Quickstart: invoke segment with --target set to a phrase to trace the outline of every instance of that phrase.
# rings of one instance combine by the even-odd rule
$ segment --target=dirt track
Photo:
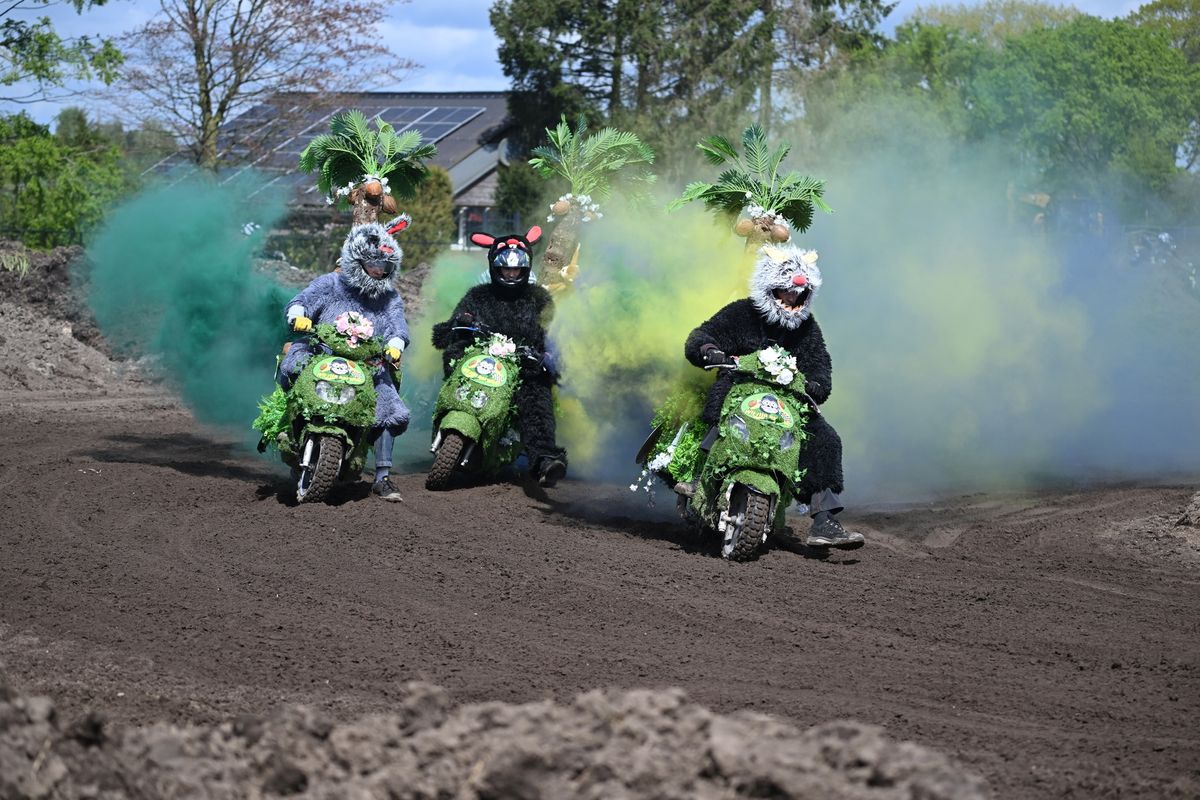
[[[1183,487],[1122,487],[1010,497],[966,497],[939,507],[854,514],[849,519],[870,538],[867,549],[822,560],[778,549],[749,565],[727,564],[707,553],[668,513],[631,502],[626,489],[568,482],[548,496],[507,484],[430,495],[417,474],[400,477],[407,503],[390,507],[352,491],[339,506],[293,508],[280,501],[274,468],[203,432],[167,398],[145,387],[79,404],[48,392],[0,392],[0,427],[7,439],[0,464],[0,659],[25,690],[55,696],[65,717],[96,707],[121,722],[217,720],[294,701],[313,704],[338,717],[388,708],[408,679],[446,686],[455,701],[563,699],[596,687],[683,687],[693,699],[724,713],[745,708],[778,715],[802,727],[839,717],[881,724],[894,736],[938,749],[987,777],[997,797],[1193,797],[1200,793],[1200,562],[1194,542],[1168,531],[1193,492]],[[1131,549],[1112,534],[1139,529],[1146,545]]]

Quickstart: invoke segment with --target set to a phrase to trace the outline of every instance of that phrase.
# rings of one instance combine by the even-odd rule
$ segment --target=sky
[[[395,5],[381,31],[382,37],[397,53],[423,66],[399,84],[363,88],[411,91],[500,91],[508,86],[496,56],[498,43],[491,29],[488,14],[494,0],[412,0]],[[159,0],[110,0],[105,6],[77,14],[69,3],[55,0],[47,7],[38,7],[30,16],[49,15],[60,35],[73,37],[83,35],[115,36],[135,28],[151,18],[159,7]],[[26,104],[20,106],[39,122],[49,123],[60,108],[69,105],[83,105],[102,118],[108,115],[107,110],[85,86],[79,94],[59,102]],[[1140,5],[1139,0],[1079,0],[1074,6],[1087,13],[1104,17],[1122,16]],[[901,0],[884,26],[889,32],[918,6],[933,4],[928,0]]]

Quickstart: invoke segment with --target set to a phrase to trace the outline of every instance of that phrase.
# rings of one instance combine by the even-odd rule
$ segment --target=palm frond
[[[787,143],[781,143],[772,153],[768,147],[766,135],[759,125],[750,125],[742,133],[744,156],[740,156],[732,143],[723,136],[708,136],[696,145],[713,165],[730,165],[713,184],[697,182],[688,185],[682,195],[668,204],[668,210],[674,210],[690,202],[701,200],[710,210],[736,215],[752,205],[781,215],[802,231],[810,227],[815,210],[832,211],[823,199],[824,182],[793,171],[781,176],[778,171],[791,149]]]
[[[740,166],[740,157],[731,142],[723,136],[713,135],[700,141],[697,146],[705,155],[707,160],[716,167],[728,161]]]
[[[756,177],[770,184],[770,156],[765,133],[759,125],[755,124],[750,126],[744,131],[742,140],[745,153],[745,165],[748,172],[756,173]]]

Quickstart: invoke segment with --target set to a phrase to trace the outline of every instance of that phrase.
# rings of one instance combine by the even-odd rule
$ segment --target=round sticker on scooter
[[[743,414],[758,421],[778,425],[786,429],[794,427],[794,417],[784,402],[775,395],[770,393],[759,393],[746,397],[743,401],[740,409]]]
[[[327,356],[317,360],[312,367],[313,374],[319,379],[328,381],[332,383],[342,383],[350,385],[360,385],[366,383],[366,376],[362,369],[353,361],[342,357],[332,356]]]
[[[479,355],[468,359],[463,365],[461,369],[462,374],[471,380],[483,385],[491,387],[498,387],[504,385],[507,380],[507,372],[503,362],[489,355]]]

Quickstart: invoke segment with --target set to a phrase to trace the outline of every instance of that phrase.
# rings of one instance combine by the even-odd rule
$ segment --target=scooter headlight
[[[318,381],[315,385],[314,390],[318,397],[325,402],[333,404],[342,405],[350,403],[356,397],[356,390],[350,386],[336,386],[326,381]]]
[[[732,415],[729,419],[729,425],[745,443],[750,440],[750,433],[746,423],[739,415]]]
[[[791,448],[796,443],[796,438],[791,431],[786,431],[780,439],[780,450],[785,451]]]

